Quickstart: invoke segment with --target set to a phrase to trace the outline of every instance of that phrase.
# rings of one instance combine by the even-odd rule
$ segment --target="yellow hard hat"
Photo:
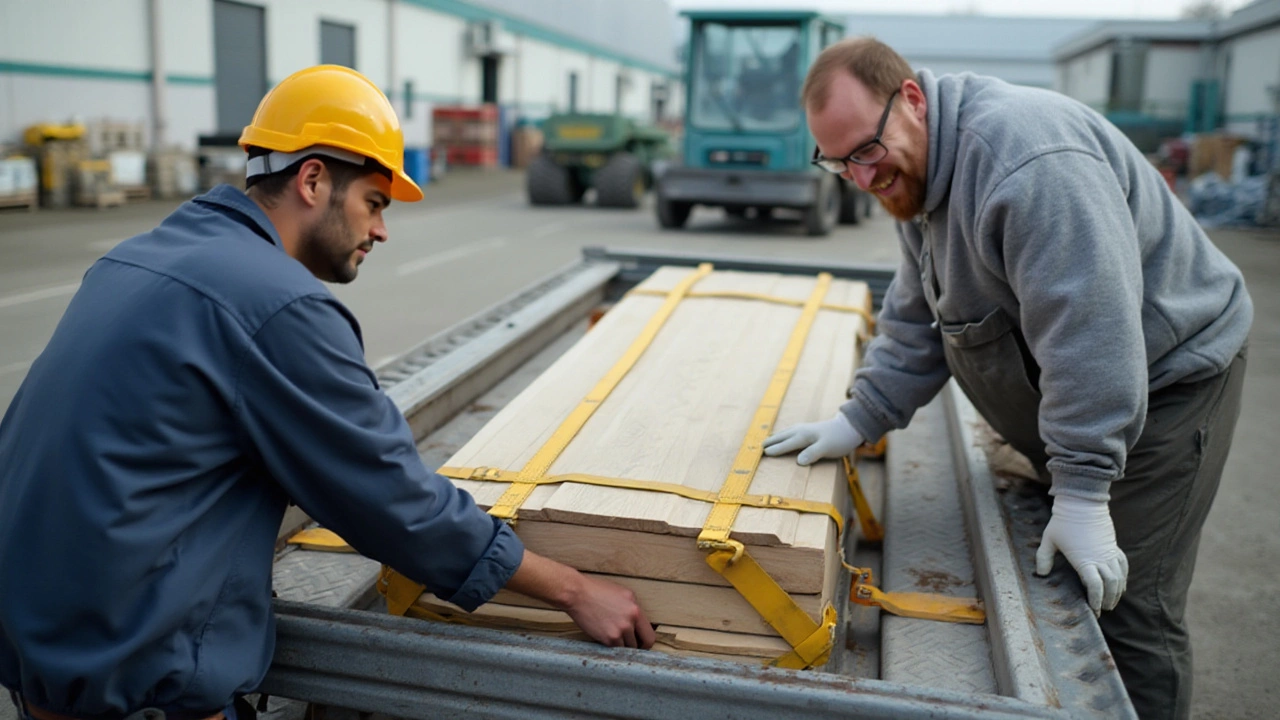
[[[261,101],[250,124],[244,129],[238,143],[242,148],[257,147],[273,152],[250,161],[249,175],[275,172],[310,154],[320,154],[360,162],[361,157],[375,160],[392,173],[391,196],[397,201],[416,202],[423,198],[423,191],[404,171],[404,141],[398,118],[388,99],[376,85],[361,73],[343,66],[319,65],[295,72],[276,85]]]

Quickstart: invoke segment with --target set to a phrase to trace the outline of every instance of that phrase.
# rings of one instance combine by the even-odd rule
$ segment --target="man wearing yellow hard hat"
[[[410,429],[365,364],[358,322],[320,281],[350,282],[373,243],[388,239],[381,214],[392,199],[414,203],[423,193],[403,171],[403,139],[395,111],[375,85],[352,69],[321,65],[290,75],[266,96],[239,141],[249,154],[246,192],[223,185],[183,205],[153,230],[121,243],[90,268],[42,356],[36,360],[0,426],[0,683],[12,692],[22,717],[38,720],[107,720],[158,708],[170,720],[235,719],[234,699],[256,688],[270,664],[274,635],[270,604],[273,548],[285,508],[292,501],[363,554],[386,563],[444,599],[471,610],[505,587],[563,608],[587,634],[606,645],[650,647],[655,636],[632,593],[530,553],[507,526],[479,510],[470,496],[422,466]]]

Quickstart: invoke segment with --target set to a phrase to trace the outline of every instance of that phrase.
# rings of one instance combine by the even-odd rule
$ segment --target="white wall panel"
[[[1199,46],[1151,46],[1146,57],[1143,97],[1143,111],[1157,117],[1176,119],[1185,118],[1189,102],[1191,83],[1199,74],[1203,55]]]
[[[90,2],[85,0],[0,0],[0,60],[61,66],[84,67],[106,70],[146,71],[150,68],[147,0],[118,0]]]
[[[1280,88],[1280,27],[1240,37],[1227,43],[1225,49],[1230,53],[1231,63],[1225,86],[1226,91],[1225,112],[1228,117],[1275,112],[1275,107],[1268,88]]]
[[[213,27],[212,0],[164,0],[161,9],[164,31],[162,40],[163,58],[167,75],[173,75],[211,78],[214,72]]]
[[[1094,108],[1103,108],[1109,101],[1113,60],[1111,47],[1107,45],[1075,58],[1064,64],[1063,82],[1064,86],[1060,89],[1063,93]]]
[[[324,20],[354,26],[357,69],[382,88],[387,85],[387,0],[271,0],[260,4],[266,7],[266,28],[269,83],[278,82],[295,71],[318,63],[320,59],[320,22]]]

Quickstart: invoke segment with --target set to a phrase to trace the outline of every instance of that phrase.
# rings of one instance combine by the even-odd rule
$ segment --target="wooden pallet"
[[[99,189],[91,192],[79,192],[76,197],[76,205],[84,207],[94,207],[99,209],[124,205],[126,198],[125,193],[117,189]]]
[[[124,194],[125,202],[134,202],[150,200],[152,196],[152,190],[150,186],[144,185],[137,185],[135,186],[120,186],[119,189]]]
[[[30,212],[34,212],[38,207],[38,198],[37,193],[33,191],[28,192],[4,195],[0,195],[0,209],[17,208],[23,208]]]

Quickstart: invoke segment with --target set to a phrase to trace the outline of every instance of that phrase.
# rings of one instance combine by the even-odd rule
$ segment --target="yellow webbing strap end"
[[[389,614],[397,616],[404,616],[425,590],[425,586],[418,584],[389,567],[384,565],[378,582],[378,591],[386,598]]]
[[[291,536],[285,543],[296,545],[304,549],[322,551],[352,553],[356,551],[344,540],[333,531],[323,528],[308,528],[300,531]]]
[[[985,610],[981,600],[951,597],[928,593],[906,592],[885,592],[871,584],[871,574],[869,570],[852,567],[853,581],[850,601],[856,604],[872,607],[876,607],[898,616],[954,623],[985,624]]]
[[[855,465],[846,457],[842,458],[855,509],[865,538],[870,542],[881,542],[885,536],[883,528],[876,518],[864,494]]]
[[[833,630],[836,620],[835,611],[829,607],[825,610],[822,624],[817,623],[804,612],[781,586],[754,560],[741,543],[731,540],[726,543],[704,548],[712,550],[706,557],[706,562],[729,582],[787,643],[792,646],[793,651],[779,658],[774,664],[797,669],[807,668],[824,663],[830,652],[833,641]]]
[[[552,465],[598,408],[628,373],[639,359],[694,285],[713,271],[712,263],[703,263],[694,271],[681,280],[666,296],[664,303],[654,314],[620,359],[573,410],[560,426],[519,472],[519,476],[488,511],[491,515],[514,525],[518,510],[537,487],[537,481],[545,476]]]

